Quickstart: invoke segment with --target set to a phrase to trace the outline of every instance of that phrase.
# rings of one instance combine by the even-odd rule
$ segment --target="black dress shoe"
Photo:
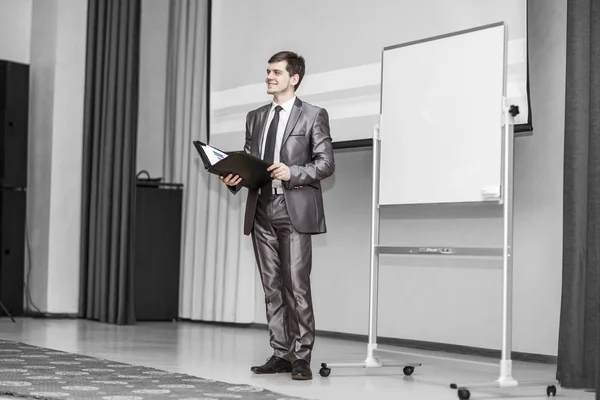
[[[271,356],[264,365],[251,367],[251,371],[258,374],[288,373],[292,371],[292,364],[288,361],[282,358],[275,356]]]
[[[312,372],[310,366],[308,362],[304,360],[297,360],[293,362],[292,375],[292,380],[312,380]]]

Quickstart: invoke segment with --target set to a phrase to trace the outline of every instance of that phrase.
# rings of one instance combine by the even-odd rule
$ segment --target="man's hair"
[[[295,90],[298,90],[304,76],[305,72],[305,61],[303,57],[293,52],[289,51],[282,51],[275,54],[269,59],[268,64],[283,61],[287,61],[286,71],[292,76],[298,74],[299,78],[298,82],[295,86]]]

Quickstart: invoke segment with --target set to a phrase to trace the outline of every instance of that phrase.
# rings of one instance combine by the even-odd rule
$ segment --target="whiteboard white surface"
[[[381,141],[380,164],[380,205],[402,204],[449,203],[479,202],[484,200],[484,193],[500,188],[502,163],[502,98],[504,91],[505,47],[505,25],[499,25],[465,33],[388,48],[383,51],[382,74],[380,135]]]

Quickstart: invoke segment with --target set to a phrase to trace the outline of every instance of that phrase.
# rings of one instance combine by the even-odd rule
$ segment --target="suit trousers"
[[[312,262],[312,250],[311,235],[298,232],[291,223],[283,195],[273,195],[267,203],[259,197],[256,210],[252,239],[254,250],[265,295],[266,311],[271,346],[274,350],[274,355],[292,362],[298,359],[303,359],[310,363],[315,334],[315,327],[312,303],[310,277]]]

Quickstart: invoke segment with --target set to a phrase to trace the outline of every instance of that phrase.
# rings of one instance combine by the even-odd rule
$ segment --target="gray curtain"
[[[207,142],[208,128],[206,108],[207,94],[208,34],[209,28],[210,2],[193,0],[170,0],[165,120],[163,164],[163,175],[167,181],[184,183],[179,317],[186,319],[224,322],[249,323],[254,321],[255,289],[256,268],[250,240],[242,235],[243,215],[246,192],[233,196],[215,176],[206,172],[198,154],[192,144],[193,139]]]
[[[594,0],[569,0],[567,7],[567,57],[564,180],[563,279],[559,340],[557,377],[565,387],[580,388],[595,388],[599,378],[600,294],[600,3]]]
[[[83,168],[82,197],[80,317],[118,324],[129,324],[135,322],[133,298],[133,234],[135,194],[135,173],[137,138],[139,49],[140,35],[140,0],[88,0],[88,19],[85,90]]]

